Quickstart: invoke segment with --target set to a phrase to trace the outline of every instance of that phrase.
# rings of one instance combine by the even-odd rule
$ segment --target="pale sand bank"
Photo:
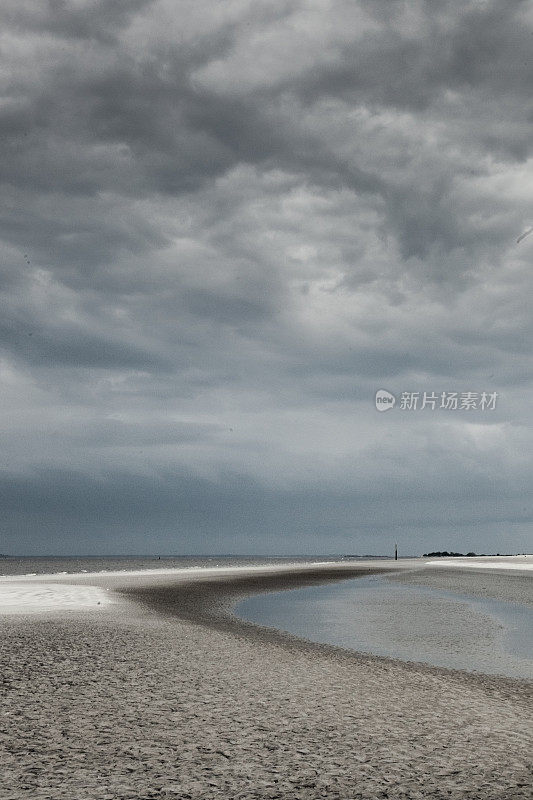
[[[451,567],[457,569],[488,569],[501,571],[505,571],[509,570],[523,572],[533,572],[533,555],[521,555],[517,556],[507,556],[503,557],[493,556],[483,556],[464,558],[459,557],[451,558],[445,558],[443,557],[426,561],[426,566],[430,567]]]
[[[240,622],[227,614],[232,601],[243,594],[324,580],[322,568],[314,566],[303,575],[273,573],[199,576],[195,579],[121,576],[113,588],[125,587],[129,601],[90,613],[2,617],[1,661],[2,703],[0,796],[6,800],[93,800],[253,798],[357,800],[424,798],[468,800],[517,800],[531,797],[531,683],[436,669],[354,654],[296,640]],[[330,564],[329,578],[340,577]],[[364,563],[363,575],[374,569]]]
[[[41,614],[45,612],[72,610],[76,611],[100,606],[104,607],[112,603],[112,598],[109,593],[97,586],[81,586],[73,584],[56,584],[52,582],[28,582],[18,580],[0,586],[0,615],[13,614]]]

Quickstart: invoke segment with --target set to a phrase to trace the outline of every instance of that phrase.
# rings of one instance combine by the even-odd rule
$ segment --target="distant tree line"
[[[434,552],[424,553],[422,557],[473,557],[477,555],[475,552],[469,552],[465,554],[460,552],[440,551],[436,551]],[[484,554],[478,554],[481,555],[486,555]]]
[[[495,553],[489,554],[484,553],[478,554],[474,552],[463,553],[447,551],[433,551],[435,552],[424,553],[422,557],[472,557],[479,556],[477,557],[490,556],[499,556],[510,555],[508,554]]]

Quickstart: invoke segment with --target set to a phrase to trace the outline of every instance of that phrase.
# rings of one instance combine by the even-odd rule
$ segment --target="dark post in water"
[[[395,559],[397,562],[398,558],[398,546],[396,542],[395,544]]]

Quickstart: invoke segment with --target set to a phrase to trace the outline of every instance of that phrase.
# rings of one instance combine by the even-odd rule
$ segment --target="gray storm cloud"
[[[532,238],[524,235],[533,214],[531,6],[525,2],[346,2],[342,0],[200,2],[80,0],[70,2],[4,1],[1,16],[0,344],[3,552],[387,552],[399,536],[405,553],[436,549],[531,550],[531,340]],[[379,387],[394,392],[498,392],[495,411],[374,411],[374,393]]]

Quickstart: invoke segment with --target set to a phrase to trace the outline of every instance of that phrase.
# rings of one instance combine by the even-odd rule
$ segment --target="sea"
[[[0,576],[15,575],[33,575],[97,573],[162,569],[264,565],[317,562],[326,562],[377,559],[381,556],[332,555],[316,556],[311,557],[302,555],[261,557],[225,554],[208,556],[200,555],[168,556],[164,555],[92,556],[8,556],[0,557]]]

